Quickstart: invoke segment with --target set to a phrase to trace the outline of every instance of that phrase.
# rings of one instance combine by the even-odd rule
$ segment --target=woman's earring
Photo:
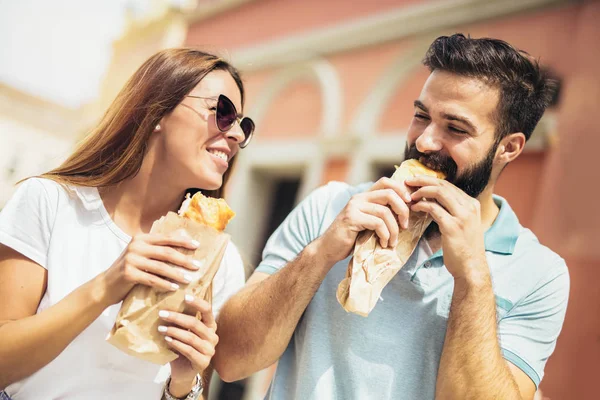
[[[156,132],[160,131],[161,129],[161,128],[160,124],[157,124],[154,130]]]

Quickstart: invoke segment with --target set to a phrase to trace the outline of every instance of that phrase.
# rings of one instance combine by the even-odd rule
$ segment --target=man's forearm
[[[476,281],[456,280],[454,290],[444,346],[439,367],[436,388],[436,399],[521,399],[520,393],[508,366],[502,356],[497,336],[497,324],[495,300],[489,275]]]
[[[331,267],[328,263],[318,256],[315,241],[302,251],[298,257],[272,276],[261,282],[247,287],[228,301],[221,311],[218,323],[218,334],[220,338],[213,361],[216,369],[224,380],[229,381],[241,379],[274,363],[284,351],[303,313]]]

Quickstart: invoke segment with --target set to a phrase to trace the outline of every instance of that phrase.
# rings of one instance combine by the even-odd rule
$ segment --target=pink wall
[[[412,76],[401,84],[393,97],[386,107],[379,125],[379,130],[384,133],[390,132],[391,134],[400,130],[406,130],[409,126],[414,114],[414,100],[418,98],[425,82],[429,75],[428,69],[423,66],[417,66]]]
[[[496,193],[506,198],[515,212],[518,216],[521,224],[527,227],[531,227],[534,213],[536,208],[544,173],[544,167],[547,157],[547,152],[529,152],[523,154],[516,160],[506,167],[501,176],[496,186]]]
[[[559,145],[549,161],[544,182],[544,189],[540,196],[540,206],[535,217],[535,227],[539,229],[545,241],[559,248],[566,255],[587,258],[600,259],[600,247],[596,242],[599,236],[600,214],[586,199],[596,199],[600,193],[598,185],[600,175],[598,166],[600,142],[600,129],[597,119],[600,108],[600,49],[598,43],[600,36],[600,3],[590,3],[580,9],[577,19],[577,29],[573,31],[569,46],[563,49],[562,57],[571,61],[571,68],[565,82],[562,105],[559,111]]]
[[[543,242],[556,249],[568,262],[572,283],[570,301],[566,322],[555,355],[549,364],[547,378],[544,387],[558,399],[598,399],[598,378],[600,374],[600,247],[598,243],[600,223],[600,213],[597,209],[596,200],[600,194],[598,186],[600,175],[598,166],[600,143],[600,128],[596,119],[600,109],[600,52],[598,46],[600,35],[600,3],[589,3],[580,8],[569,45],[560,56],[572,62],[570,72],[565,82],[563,101],[559,111],[559,144],[548,159],[534,216],[533,228]]]
[[[232,50],[240,47],[251,46],[264,42],[275,40],[284,36],[297,34],[309,31],[316,28],[322,28],[335,25],[357,19],[361,19],[368,15],[396,9],[413,4],[429,2],[432,0],[314,0],[255,0],[238,8],[210,19],[201,21],[189,30],[187,43],[211,48]]]
[[[302,138],[309,136],[315,136],[319,133],[320,127],[320,122],[322,118],[323,106],[319,89],[313,82],[297,81],[289,85],[275,98],[269,108],[268,112],[260,123],[259,134],[257,130],[257,140],[263,140]]]

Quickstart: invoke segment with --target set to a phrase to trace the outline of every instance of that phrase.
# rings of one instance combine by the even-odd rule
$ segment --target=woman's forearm
[[[0,388],[4,388],[13,383],[27,377],[45,366],[55,358],[86,328],[110,305],[104,299],[102,274],[75,290],[59,302],[38,314],[18,320],[6,322],[0,326]]]

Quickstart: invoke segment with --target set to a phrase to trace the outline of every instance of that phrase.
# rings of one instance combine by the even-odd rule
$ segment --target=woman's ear
[[[513,133],[508,135],[501,140],[498,147],[497,152],[496,158],[499,163],[505,164],[510,162],[517,158],[521,153],[525,145],[526,141],[525,135],[520,132],[518,133]]]

